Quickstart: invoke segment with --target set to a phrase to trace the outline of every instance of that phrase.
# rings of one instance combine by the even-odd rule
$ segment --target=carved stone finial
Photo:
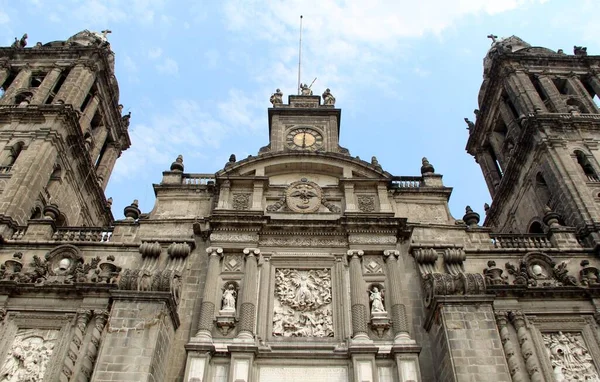
[[[435,171],[434,167],[432,166],[426,157],[423,157],[422,160],[421,173],[422,175],[429,174],[433,174]]]
[[[124,214],[127,220],[137,220],[139,217],[141,213],[140,209],[138,208],[139,204],[138,200],[136,198],[130,205],[124,208]]]
[[[467,129],[471,132],[473,131],[475,127],[475,123],[470,120],[470,119],[465,117],[464,120],[467,125],[468,125]]]
[[[179,154],[175,161],[171,164],[170,169],[172,171],[184,172],[183,156]]]
[[[371,165],[375,167],[376,169],[381,170],[382,170],[382,166],[379,163],[376,157],[374,156],[372,156],[371,161]]]
[[[480,216],[478,213],[474,212],[470,206],[466,206],[465,210],[465,214],[463,217],[463,221],[470,227],[476,227],[478,224],[480,220]]]
[[[15,37],[15,40],[11,46],[13,48],[25,48],[25,47],[27,44],[27,40],[28,36],[26,32],[21,38],[20,40]]]
[[[574,55],[579,56],[587,56],[587,47],[579,46],[574,46],[573,53],[574,51]]]
[[[543,222],[550,227],[558,227],[560,226],[559,219],[560,221],[560,216],[559,214],[554,212],[549,206],[545,206],[544,209],[545,215],[544,213]]]
[[[236,162],[236,158],[235,154],[231,154],[229,158],[227,163],[225,164],[225,168],[227,168],[231,166]]]
[[[282,98],[283,98],[283,94],[280,89],[276,89],[276,92],[271,95],[270,100],[273,106],[282,104],[283,103]]]
[[[107,200],[106,204],[108,208],[111,208],[113,203],[113,198],[111,197],[110,196]]]
[[[322,95],[324,105],[334,105],[336,100],[334,96],[331,93],[329,88],[328,87]]]
[[[508,284],[507,276],[503,276],[503,270],[497,267],[495,260],[491,260],[487,262],[487,268],[483,270],[486,282],[489,285],[504,285]]]
[[[490,207],[488,203],[484,203],[484,210],[486,215],[488,214]]]

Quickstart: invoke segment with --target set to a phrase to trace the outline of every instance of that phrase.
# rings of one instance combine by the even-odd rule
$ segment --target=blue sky
[[[426,156],[454,190],[449,204],[454,217],[461,218],[467,203],[483,216],[483,203],[491,201],[478,165],[464,149],[468,135],[463,117],[472,119],[482,75],[482,60],[491,42],[485,35],[493,33],[504,38],[515,34],[531,44],[571,53],[573,45],[587,46],[589,54],[600,54],[599,0],[354,0],[350,1],[248,0],[227,1],[103,0],[22,1],[0,0],[0,43],[5,46],[27,32],[30,45],[64,39],[84,29],[98,31],[110,28],[109,40],[116,55],[116,73],[120,86],[120,101],[132,114],[130,130],[132,145],[118,161],[106,194],[114,198],[113,213],[116,219],[123,218],[123,207],[138,198],[143,212],[149,212],[155,203],[152,183],[157,183],[179,153],[184,156],[185,172],[212,173],[222,168],[232,152],[240,159],[255,154],[268,142],[267,112],[269,96],[277,87],[283,90],[285,99],[296,90],[299,16],[304,15],[302,82],[311,82],[316,76],[315,95],[330,87],[342,111],[341,142],[355,156],[368,160],[375,154],[385,170],[395,175],[420,175],[421,157]]]

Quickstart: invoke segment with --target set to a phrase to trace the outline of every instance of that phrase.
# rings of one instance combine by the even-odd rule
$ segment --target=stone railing
[[[9,174],[12,170],[12,166],[0,166],[0,174]]]
[[[422,177],[418,176],[397,176],[392,178],[391,184],[392,188],[417,188],[421,187],[422,181]]]
[[[182,181],[183,184],[194,185],[215,185],[215,178],[214,174],[183,174]]]
[[[590,182],[596,183],[600,182],[600,180],[597,175],[593,174],[595,175],[587,175],[587,179],[589,183]]]
[[[92,242],[109,242],[112,236],[112,228],[100,228],[78,227],[65,227],[63,228],[58,228],[56,232],[52,235],[52,240],[59,241],[69,241]]]
[[[15,230],[10,238],[13,240],[18,240],[22,239],[25,234],[27,230],[27,227],[20,227],[16,229]]]
[[[548,239],[545,234],[490,234],[492,242],[496,248],[551,248],[552,244]]]

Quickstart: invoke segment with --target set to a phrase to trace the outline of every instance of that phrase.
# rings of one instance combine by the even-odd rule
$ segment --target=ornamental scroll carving
[[[290,269],[276,269],[275,298],[273,321],[273,336],[280,337],[333,337],[333,327],[331,280],[331,269],[312,269],[308,270]]]
[[[247,193],[235,193],[237,194],[233,194],[233,199],[232,201],[233,209],[238,210],[247,210],[250,208],[250,204],[251,194]]]
[[[0,371],[0,382],[44,381],[44,375],[50,358],[58,338],[58,330],[26,329],[19,329]]]
[[[359,210],[363,212],[374,212],[375,210],[375,199],[373,196],[365,195],[361,195],[357,196],[357,202]]]
[[[600,376],[594,364],[593,359],[585,342],[583,336],[579,333],[571,333],[555,332],[553,333],[542,333],[542,336],[546,350],[547,355],[551,361],[553,372],[554,381],[600,381]]]
[[[552,257],[542,253],[533,252],[525,255],[517,267],[510,263],[506,263],[506,269],[514,278],[513,284],[523,286],[536,287],[577,286],[577,281],[575,277],[568,275],[568,271],[565,262],[557,264]]]

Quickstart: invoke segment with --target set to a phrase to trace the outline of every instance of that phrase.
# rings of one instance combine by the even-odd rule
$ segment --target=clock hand
[[[304,132],[303,135],[303,142],[302,147],[305,148],[306,146],[305,147],[306,137],[306,132]]]

